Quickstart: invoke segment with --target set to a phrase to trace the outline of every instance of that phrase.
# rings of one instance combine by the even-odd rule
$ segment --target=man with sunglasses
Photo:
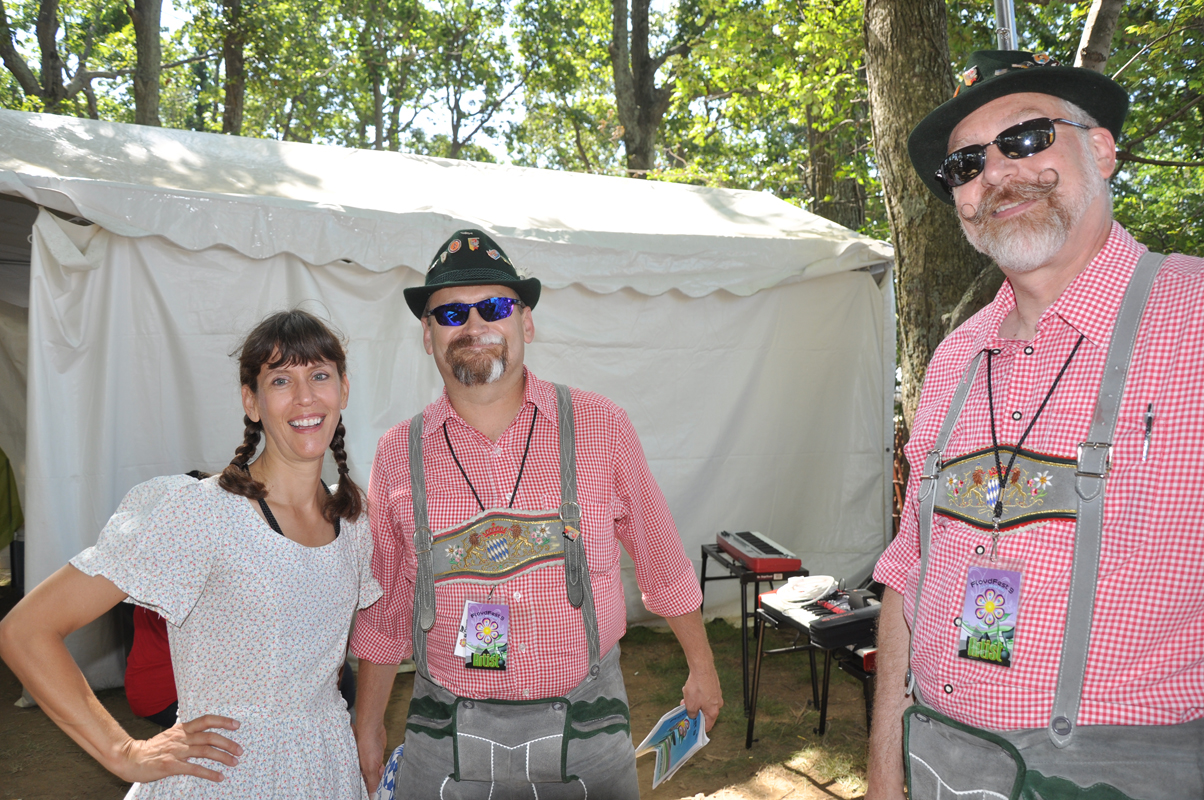
[[[360,612],[351,646],[360,659],[356,731],[365,781],[372,790],[383,775],[384,713],[398,662],[412,654],[417,670],[404,747],[393,782],[399,797],[530,798],[639,798],[629,716],[618,656],[627,618],[619,562],[621,544],[632,557],[645,607],[666,618],[684,649],[690,671],[682,696],[691,716],[701,711],[709,730],[724,702],[700,613],[701,593],[662,494],[651,475],[635,432],[623,411],[599,395],[541,381],[524,366],[524,348],[534,340],[533,309],[541,296],[539,280],[520,277],[501,248],[482,230],[460,230],[446,241],[432,261],[423,286],[404,290],[408,306],[423,324],[423,342],[445,382],[444,394],[413,419],[390,430],[379,443],[368,492],[375,545],[372,569],[386,592],[381,602]]]
[[[935,196],[954,207],[971,244],[994,259],[1007,278],[996,299],[940,344],[928,368],[907,451],[912,472],[899,534],[878,563],[874,576],[886,586],[879,633],[879,669],[869,769],[869,799],[902,798],[905,774],[912,800],[938,797],[1173,798],[1204,797],[1204,627],[1175,590],[1204,582],[1204,508],[1195,492],[1175,488],[1199,471],[1204,445],[1204,259],[1151,254],[1112,219],[1108,180],[1116,167],[1115,143],[1129,104],[1125,92],[1106,76],[1024,51],[975,52],[954,97],[928,115],[908,139],[911,161]]]

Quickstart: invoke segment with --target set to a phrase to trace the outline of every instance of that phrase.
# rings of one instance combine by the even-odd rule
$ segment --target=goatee
[[[466,336],[456,339],[448,345],[445,356],[455,378],[466,387],[493,383],[500,379],[508,366],[508,345],[505,338],[499,334],[487,334],[476,337]],[[494,354],[484,351],[475,351],[469,348],[500,345],[500,353]]]

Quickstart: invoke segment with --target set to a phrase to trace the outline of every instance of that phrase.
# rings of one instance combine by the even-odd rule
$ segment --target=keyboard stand
[[[761,583],[767,583],[771,589],[774,582],[780,582],[793,577],[810,575],[806,569],[773,573],[755,573],[716,544],[702,544],[701,549],[700,587],[705,604],[705,586],[708,581],[739,579],[741,591],[741,635],[743,682],[743,706],[745,716],[750,715],[750,652],[749,621],[754,619],[758,597],[761,592]],[[713,559],[727,570],[728,575],[707,576],[707,559]],[[749,610],[748,587],[750,583],[754,585],[753,608]]]
[[[824,649],[811,643],[806,626],[774,609],[764,606],[757,609],[754,614],[756,627],[757,651],[752,677],[746,736],[746,750],[752,747],[760,678],[762,656],[806,650],[810,661],[810,670],[814,707],[819,711],[820,717],[817,732],[822,737],[826,730],[826,721],[832,665],[834,660],[841,669],[856,678],[862,683],[866,709],[867,736],[871,726],[874,683],[874,674],[864,671],[851,648]],[[795,640],[790,646],[768,650],[762,649],[766,627],[795,631]],[[824,664],[822,684],[817,680],[816,650],[824,652]],[[807,643],[799,644],[801,637],[808,637]]]

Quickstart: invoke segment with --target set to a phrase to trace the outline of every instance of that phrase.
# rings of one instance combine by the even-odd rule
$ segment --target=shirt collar
[[[555,389],[553,384],[538,379],[525,365],[523,369],[525,383],[522,409],[534,405],[541,416],[554,421],[558,419]],[[466,427],[472,427],[458,415],[451,403],[445,386],[439,398],[424,411],[423,439],[440,429],[447,420],[454,419]]]
[[[1083,272],[1079,274],[1043,313],[1038,323],[1039,330],[1056,316],[1083,335],[1094,347],[1108,347],[1119,307],[1139,259],[1147,248],[1139,243],[1118,223],[1114,221],[1108,239]],[[975,350],[997,347],[1000,341],[998,334],[1000,325],[1016,306],[1015,297],[1009,281],[1005,281],[995,299],[983,312],[981,323],[974,337]]]

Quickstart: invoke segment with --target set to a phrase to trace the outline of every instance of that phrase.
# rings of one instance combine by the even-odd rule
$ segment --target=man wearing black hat
[[[1008,278],[995,300],[940,344],[928,369],[907,452],[912,471],[900,533],[879,561],[874,576],[887,586],[879,634],[879,668],[867,798],[902,798],[905,772],[911,799],[943,797],[1004,798],[1179,798],[1204,796],[1204,627],[1173,589],[1204,583],[1204,509],[1197,492],[1177,490],[1186,475],[1198,475],[1204,442],[1204,259],[1150,253],[1112,220],[1108,180],[1116,167],[1115,144],[1129,103],[1123,89],[1103,75],[1024,51],[976,52],[954,98],[927,115],[908,139],[912,162],[935,195],[955,207],[969,242],[994,259]]]
[[[413,654],[417,672],[402,758],[390,778],[399,796],[475,798],[637,798],[639,794],[618,645],[627,621],[619,564],[620,543],[632,557],[644,604],[667,619],[684,650],[691,671],[682,695],[692,717],[701,711],[709,730],[723,702],[700,611],[701,597],[693,569],[625,412],[601,396],[540,380],[524,367],[524,347],[534,339],[533,309],[541,296],[539,280],[520,277],[501,248],[481,230],[461,230],[447,240],[433,259],[423,286],[404,291],[410,309],[423,323],[424,343],[445,381],[445,393],[411,421],[393,427],[380,441],[368,490],[375,544],[372,569],[386,591],[382,601],[359,614],[352,646],[360,660],[356,730],[365,780],[372,789],[382,777],[383,716],[398,661]]]

